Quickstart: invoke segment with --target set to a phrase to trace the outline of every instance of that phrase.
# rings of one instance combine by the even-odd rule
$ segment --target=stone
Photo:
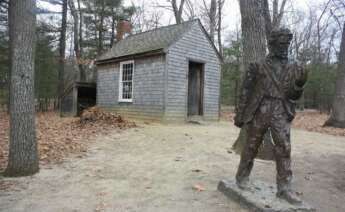
[[[312,212],[317,211],[305,202],[299,205],[293,205],[284,200],[280,199],[276,197],[276,192],[275,185],[268,184],[260,181],[251,182],[250,190],[243,190],[239,188],[236,184],[235,180],[221,180],[218,185],[218,190],[233,200],[240,203],[244,207],[250,211],[261,212]]]

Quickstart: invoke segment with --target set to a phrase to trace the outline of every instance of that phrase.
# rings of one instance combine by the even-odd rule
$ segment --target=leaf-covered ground
[[[323,125],[329,117],[329,115],[324,113],[320,113],[316,111],[307,111],[305,112],[298,112],[293,122],[293,126],[294,128],[306,130],[311,132],[315,132],[332,135],[337,136],[345,136],[345,129],[336,128],[330,127],[323,127]],[[222,112],[222,117],[227,120],[233,122],[234,114],[233,112]]]
[[[81,159],[77,153],[65,159],[63,163],[55,165],[42,166],[40,172],[32,177],[14,178],[0,178],[0,211],[23,212],[31,211],[68,212],[82,211],[89,212],[93,211],[160,212],[204,212],[247,212],[237,202],[230,199],[217,190],[217,185],[220,179],[233,180],[241,157],[230,150],[237,137],[240,130],[226,121],[202,125],[192,124],[179,124],[140,123],[139,127],[119,132],[114,131],[106,135],[98,135],[89,142],[88,149]],[[303,200],[322,212],[345,212],[344,200],[345,192],[345,137],[322,134],[293,129],[292,138],[292,163],[294,179],[292,187]],[[250,180],[260,180],[272,184],[275,188],[276,167],[273,161],[256,160]],[[5,185],[14,184],[10,189],[1,189],[1,184]]]
[[[37,138],[39,146],[38,146],[40,158],[40,164],[45,164],[53,162],[61,162],[69,153],[82,153],[87,151],[87,142],[94,136],[108,134],[110,131],[118,129],[118,130],[135,127],[135,123],[125,121],[121,116],[104,112],[97,108],[91,108],[83,113],[83,115],[79,118],[73,118],[69,117],[61,118],[58,114],[53,112],[43,113],[38,113],[36,119]],[[7,166],[9,133],[9,119],[8,114],[0,113],[0,172]]]

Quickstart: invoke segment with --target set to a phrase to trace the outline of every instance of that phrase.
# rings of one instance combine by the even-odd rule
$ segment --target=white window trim
[[[120,62],[119,77],[119,83],[118,102],[129,102],[129,103],[133,102],[133,98],[134,82],[134,77],[135,67],[134,60],[128,60],[130,61],[126,61]],[[122,80],[123,70],[123,65],[125,65],[126,64],[133,64],[132,81],[132,95],[131,93],[132,98],[130,99],[124,99],[122,98],[123,94],[123,84]]]

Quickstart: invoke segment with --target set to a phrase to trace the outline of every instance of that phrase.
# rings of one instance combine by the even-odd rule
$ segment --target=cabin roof
[[[195,22],[200,21],[197,19],[189,21],[180,24],[176,24],[162,27],[152,30],[131,35],[124,39],[119,41],[109,50],[100,56],[96,61],[101,61],[132,55],[139,54],[156,50],[164,49],[168,47],[175,42],[185,34],[192,26]]]

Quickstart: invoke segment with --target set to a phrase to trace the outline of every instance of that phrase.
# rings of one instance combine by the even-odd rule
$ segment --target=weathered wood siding
[[[118,102],[119,86],[119,63],[105,66],[98,66],[97,87],[97,105],[108,110],[119,112],[126,116],[134,118],[155,119],[163,119],[164,103],[164,91],[165,55],[160,56],[156,56],[134,60],[135,70],[134,68],[133,89],[133,103],[126,103]]]
[[[189,61],[204,63],[204,118],[207,120],[217,120],[219,116],[218,109],[219,111],[220,72],[220,61],[212,45],[207,38],[198,22],[196,22],[190,31],[184,35],[181,39],[170,47],[167,54],[167,83],[166,88],[167,92],[166,99],[166,105],[165,118],[168,120],[185,120],[187,116],[188,80]]]

